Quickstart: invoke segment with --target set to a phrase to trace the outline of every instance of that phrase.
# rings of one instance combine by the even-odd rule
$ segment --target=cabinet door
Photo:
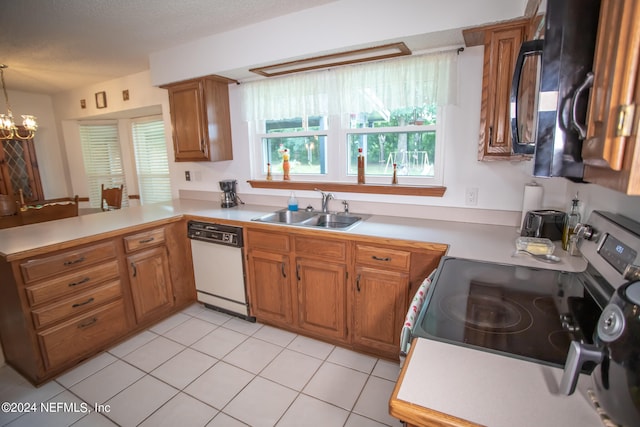
[[[176,85],[169,88],[169,95],[172,125],[175,161],[186,161],[209,160],[208,139],[202,84],[196,81],[192,81]]]
[[[292,324],[293,318],[291,294],[290,265],[288,256],[280,254],[260,251],[252,251],[248,256],[249,283],[250,289],[250,304],[252,315],[256,316],[259,320],[263,320],[288,325]]]
[[[296,263],[296,272],[298,284],[298,293],[299,327],[308,331],[318,333],[325,337],[331,337],[343,340],[347,337],[346,318],[346,265],[336,264],[299,258]]]
[[[40,178],[37,161],[33,144],[33,140],[28,140],[11,140],[1,141],[2,149],[0,152],[0,194],[4,194],[14,196],[18,200],[19,190],[22,190],[23,196],[25,202],[45,199]]]
[[[127,257],[131,289],[135,312],[136,320],[140,323],[171,308],[174,303],[170,271],[166,247],[161,246],[134,254]]]
[[[356,265],[356,276],[354,294],[354,317],[353,340],[354,346],[377,349],[382,354],[392,357],[398,357],[400,333],[406,311],[408,296],[409,277],[407,273],[380,270]]]
[[[512,158],[510,119],[510,100],[511,84],[517,56],[525,35],[526,20],[515,24],[511,24],[488,30],[485,35],[485,44],[483,74],[481,112],[480,135],[478,158],[482,160],[503,158],[508,159]]]
[[[587,122],[588,127],[587,136],[583,144],[582,155],[585,165],[585,180],[630,194],[640,194],[640,147],[638,147],[638,116],[637,111],[640,100],[640,74],[638,73],[640,44],[640,3],[634,0],[602,0],[594,64],[594,82],[591,92]]]

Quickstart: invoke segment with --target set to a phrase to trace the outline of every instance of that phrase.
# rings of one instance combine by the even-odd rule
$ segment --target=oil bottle
[[[285,149],[283,155],[283,162],[282,166],[283,172],[283,180],[290,180],[290,169],[289,154],[288,149]]]
[[[562,240],[562,247],[564,250],[568,250],[569,244],[571,237],[574,233],[574,229],[576,225],[580,222],[579,203],[578,195],[577,193],[572,201],[572,205],[569,213],[566,218],[563,231]]]
[[[365,161],[364,156],[362,152],[362,148],[358,148],[357,167],[357,180],[358,184],[364,184],[365,182]]]

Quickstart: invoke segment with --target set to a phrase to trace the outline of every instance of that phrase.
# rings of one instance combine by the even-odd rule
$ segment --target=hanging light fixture
[[[4,93],[7,111],[7,114],[0,114],[0,140],[11,140],[18,139],[23,140],[32,139],[37,129],[36,117],[29,115],[22,115],[23,121],[22,126],[26,132],[26,134],[20,132],[20,128],[16,125],[13,118],[5,83],[4,76],[4,69],[8,68],[8,66],[4,64],[0,64],[0,77]]]

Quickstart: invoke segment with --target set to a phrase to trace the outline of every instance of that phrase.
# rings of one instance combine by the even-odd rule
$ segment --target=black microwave
[[[561,176],[577,181],[582,181],[584,167],[581,154],[585,131],[589,92],[593,77],[592,70],[600,8],[600,0],[547,0],[544,18],[544,39],[526,41],[522,45],[517,59],[512,82],[510,104],[513,153],[533,155],[533,175],[541,177]]]

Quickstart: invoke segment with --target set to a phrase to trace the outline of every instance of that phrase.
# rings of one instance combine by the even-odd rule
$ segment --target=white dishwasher
[[[250,321],[255,321],[255,317],[250,316],[246,294],[243,261],[243,249],[242,228],[220,224],[195,221],[188,221],[188,236],[191,240],[191,245],[197,297],[198,301],[204,303],[206,307],[240,317]]]

